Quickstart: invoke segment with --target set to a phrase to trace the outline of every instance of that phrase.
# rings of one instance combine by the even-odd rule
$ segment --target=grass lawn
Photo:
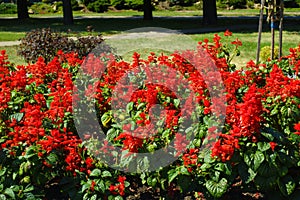
[[[156,18],[152,21],[143,21],[141,17],[137,18],[121,18],[117,16],[142,16],[144,12],[132,11],[128,11],[110,11],[102,14],[94,13],[88,13],[91,18],[83,18],[79,17],[87,15],[78,11],[73,13],[75,17],[74,25],[65,26],[62,21],[62,14],[42,15],[32,15],[30,19],[22,21],[17,20],[15,15],[0,15],[0,41],[11,41],[18,40],[23,37],[25,33],[33,29],[50,27],[53,30],[72,35],[101,34],[105,36],[122,32],[131,29],[142,27],[161,27],[176,30],[196,29],[200,31],[209,28],[213,28],[220,27],[224,30],[229,29],[233,26],[238,27],[238,30],[233,30],[234,34],[234,40],[237,36],[243,43],[241,49],[241,56],[234,59],[234,64],[243,65],[251,59],[255,59],[257,38],[257,19],[234,18],[218,18],[218,24],[211,26],[203,25],[200,18],[196,17],[168,18]],[[294,47],[298,45],[300,41],[300,29],[299,31],[300,18],[295,19],[285,19],[284,24],[283,53],[287,55],[289,47]],[[202,16],[202,10],[186,10],[184,11],[154,11],[154,16]],[[219,16],[254,16],[258,14],[258,10],[254,9],[240,10],[219,10],[218,11]],[[12,61],[18,64],[24,64],[24,61],[16,55],[16,47],[5,47]],[[267,24],[265,22],[262,42],[262,46],[270,45],[270,32]],[[199,41],[205,38],[211,39],[214,35],[214,31],[210,33],[189,35],[194,41]],[[300,15],[299,9],[286,9],[284,15]],[[93,26],[95,32],[86,32],[86,26]],[[94,17],[92,16],[109,16],[104,18]]]
[[[73,11],[74,18],[75,17],[82,16],[143,16],[143,12],[141,11],[129,10],[115,10],[111,11],[110,9],[110,11],[103,13],[96,13],[90,12],[86,13],[79,11]],[[203,12],[202,9],[196,10],[198,9],[192,8],[187,8],[184,10],[157,10],[153,11],[153,16],[202,16]],[[259,9],[240,9],[230,10],[222,9],[218,8],[217,12],[219,16],[255,16],[259,15]],[[285,16],[291,16],[300,15],[300,11],[299,8],[286,8],[284,11]],[[32,14],[29,16],[34,17],[45,17],[49,16],[54,17],[52,16],[62,17],[62,13],[57,12],[59,13],[41,14]],[[3,17],[17,17],[17,15],[15,14],[0,14],[0,18]]]
[[[245,66],[246,63],[251,60],[251,59],[255,61],[256,57],[257,41],[257,35],[259,35],[255,32],[249,33],[235,33],[234,31],[232,39],[238,38],[242,41],[243,45],[239,48],[241,52],[241,55],[234,58],[233,61],[237,66]],[[288,55],[289,53],[289,49],[293,47],[293,48],[299,45],[300,45],[300,36],[299,32],[290,32],[284,31],[283,36],[283,55]],[[269,32],[263,32],[262,36],[261,47],[267,46],[271,46],[271,33]],[[198,35],[193,35],[192,38],[198,41],[202,41],[204,38],[208,38],[211,42],[214,34],[200,34]],[[277,47],[278,45],[278,32],[276,32],[275,40]],[[223,35],[222,31],[221,33],[220,31],[219,36]]]
[[[26,65],[26,64],[25,60],[21,57],[17,55],[17,50],[18,46],[6,46],[4,47],[0,47],[0,50],[6,50],[6,54],[8,55],[8,58],[10,62],[15,64],[18,65]]]
[[[102,18],[74,19],[74,25],[67,26],[63,24],[62,19],[50,18],[32,18],[24,21],[20,21],[16,19],[9,19],[0,19],[0,41],[8,41],[17,40],[24,36],[26,32],[27,32],[33,29],[49,27],[54,30],[65,33],[70,32],[74,35],[75,34],[79,34],[84,35],[88,34],[86,30],[86,26],[93,26],[96,33],[100,33],[104,35],[109,35],[135,28],[144,27],[158,27],[156,26],[172,29],[191,29],[206,28],[201,24],[201,19],[189,18],[176,19],[156,18],[152,21],[143,21],[142,19],[112,18]],[[242,20],[227,20],[220,19],[219,24],[214,26],[226,25],[227,24],[229,25],[233,23],[233,21],[236,23],[242,23]],[[246,23],[254,23],[256,22],[248,20]]]
[[[255,60],[256,53],[257,37],[257,32],[245,32],[247,33],[240,32],[234,33],[232,38],[230,39],[234,40],[238,37],[242,42],[244,46],[240,47],[241,55],[235,58],[233,62],[239,67],[245,66],[246,63],[251,60]],[[300,36],[299,32],[289,32],[285,31],[283,34],[283,55],[287,55],[289,52],[289,48],[294,47],[300,44]],[[17,64],[26,64],[22,58],[17,55],[17,46],[10,47],[0,47],[0,49],[6,49],[10,61]],[[191,39],[195,41],[195,45],[198,41],[202,41],[204,38],[208,38],[211,42],[215,33],[207,33],[203,34],[198,34],[188,35]],[[271,34],[268,32],[264,32],[262,36],[262,47],[266,46],[270,46],[271,38]],[[136,50],[143,55],[149,55],[143,50]],[[126,60],[128,60],[132,52],[129,52],[129,55],[127,55]],[[223,36],[223,32],[216,32],[221,36]],[[131,46],[129,47],[133,48],[131,43],[129,42],[126,43]],[[278,32],[276,32],[276,40],[278,36]],[[222,37],[223,41],[226,38]]]
[[[259,20],[255,19],[246,19],[232,18],[228,19],[220,18],[217,25],[211,26],[204,25],[201,23],[201,19],[197,18],[156,18],[152,21],[144,21],[139,18],[98,18],[76,19],[74,21],[74,25],[67,26],[63,24],[61,18],[32,18],[24,21],[20,21],[16,19],[2,18],[0,21],[0,41],[10,41],[17,40],[23,37],[25,33],[33,29],[50,27],[54,30],[65,33],[69,32],[73,35],[85,35],[89,34],[86,30],[87,26],[94,26],[94,34],[110,35],[131,29],[141,27],[160,27],[177,30],[196,29],[200,29],[218,27],[230,28],[232,25],[236,26],[240,24],[240,31],[255,31],[257,30],[256,26]],[[284,22],[285,30],[292,31],[299,31],[300,19],[286,19]]]

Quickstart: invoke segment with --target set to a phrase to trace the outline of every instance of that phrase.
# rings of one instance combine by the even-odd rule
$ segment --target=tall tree
[[[217,22],[217,15],[216,0],[203,0],[203,23],[206,24],[216,24]]]
[[[65,25],[70,25],[74,23],[73,20],[73,16],[72,9],[71,0],[63,0],[63,20]]]
[[[18,19],[25,19],[29,18],[28,9],[27,0],[17,0],[17,9]]]
[[[144,0],[144,20],[153,20],[152,7],[152,5],[151,0]]]

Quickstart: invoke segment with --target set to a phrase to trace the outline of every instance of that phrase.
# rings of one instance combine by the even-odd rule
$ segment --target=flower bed
[[[236,54],[241,43],[239,39],[227,44],[221,44],[221,36],[215,35],[213,43],[206,40],[199,43],[198,50],[172,54],[168,56],[151,54],[146,61],[141,59],[138,53],[134,53],[132,62],[119,61],[109,54],[100,58],[92,55],[84,62],[74,54],[65,54],[59,51],[56,57],[47,64],[41,57],[36,63],[25,66],[14,66],[9,62],[5,51],[1,51],[0,62],[0,158],[0,199],[68,199],[148,199],[160,196],[171,199],[182,199],[187,196],[200,199],[221,198],[234,191],[268,197],[270,191],[284,197],[291,196],[299,186],[300,176],[299,172],[300,160],[299,152],[300,130],[300,47],[292,48],[289,55],[280,59],[256,65],[252,60],[243,69],[236,69],[230,62],[231,58],[230,49]],[[85,102],[93,102],[91,111],[95,110],[97,118],[105,134],[104,143],[93,142],[97,137],[88,132],[79,134],[75,114],[80,107],[73,106],[81,103],[78,99]],[[172,148],[169,153],[177,159],[169,165],[153,170],[147,170],[147,159],[134,167],[140,173],[126,173],[115,169],[108,164],[116,164],[124,169],[130,169],[137,153],[153,153],[169,144]],[[174,76],[166,76],[155,70],[163,66],[182,75],[189,87],[174,82]],[[136,80],[148,73],[160,77],[169,88],[161,84],[148,83]],[[184,98],[178,97],[176,92],[189,89],[193,95],[188,95]],[[77,81],[81,65],[85,73],[80,80],[85,80],[80,85]],[[207,71],[208,62],[213,62],[218,71]],[[137,90],[124,84],[117,84],[123,81],[130,83],[137,83]],[[159,105],[164,112],[155,113],[151,107]],[[114,151],[117,147],[122,149],[123,155],[115,156]],[[100,80],[96,77],[103,68],[107,67]],[[121,113],[114,108],[124,108],[125,115]],[[133,72],[125,81],[124,76],[129,71]],[[230,39],[231,33],[226,31],[224,35]],[[100,150],[106,157],[97,157]],[[223,83],[217,84],[219,75]],[[204,56],[204,52],[209,55],[209,60]],[[223,86],[225,91],[218,93]],[[197,67],[190,63],[199,63]],[[121,96],[118,92],[125,92]],[[189,63],[186,58],[191,58]]]

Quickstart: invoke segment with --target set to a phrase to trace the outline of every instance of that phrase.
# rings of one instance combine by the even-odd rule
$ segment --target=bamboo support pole
[[[283,26],[283,22],[284,6],[284,0],[280,0],[280,8],[279,6],[280,12],[279,27],[279,56],[278,54],[279,58],[282,56],[282,38]]]
[[[259,20],[258,35],[257,49],[256,58],[256,64],[258,64],[259,60],[260,53],[261,43],[262,28],[263,22],[263,14],[264,10],[265,0],[261,0],[260,16]]]
[[[273,0],[271,2],[271,8],[270,12],[271,11],[270,15],[271,19],[271,60],[275,59],[274,58],[275,41],[275,27],[274,20],[275,22],[274,17],[275,1]]]

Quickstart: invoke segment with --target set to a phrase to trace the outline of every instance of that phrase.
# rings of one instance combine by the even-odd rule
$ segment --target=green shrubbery
[[[32,13],[37,14],[45,14],[61,12],[63,11],[63,2],[61,1],[41,1],[43,2],[33,3],[29,8],[29,9]],[[71,0],[72,10],[75,11],[80,9],[80,8],[79,4],[77,0]]]
[[[83,0],[84,5],[87,6],[88,10],[99,13],[104,12],[108,10],[109,6],[112,6],[119,10],[126,9],[141,10],[139,11],[143,10],[143,0],[102,0]]]
[[[55,11],[51,5],[50,4],[39,2],[41,3],[35,3],[32,5],[31,5],[29,9],[31,9],[34,14],[43,14],[54,13]]]
[[[230,8],[234,9],[239,8],[247,8],[247,6],[248,2],[252,2],[252,0],[217,0],[217,7],[222,8]]]
[[[266,61],[270,59],[271,57],[271,48],[270,46],[266,46],[262,48],[260,52],[260,60],[262,61]],[[278,57],[279,51],[279,47],[277,46],[275,46],[274,51],[274,59],[277,59]]]
[[[125,5],[129,7],[128,8],[136,10],[143,10],[143,0],[125,0]]]
[[[0,6],[0,14],[16,14],[17,12],[17,8],[16,4],[10,3],[1,3]]]
[[[110,6],[110,4],[108,0],[97,0],[95,1],[90,2],[90,0],[86,5],[88,9],[89,10],[93,12],[101,13],[107,11],[109,6]]]
[[[127,7],[125,4],[125,0],[111,0],[110,2],[113,7],[119,10],[124,9],[128,8]]]

